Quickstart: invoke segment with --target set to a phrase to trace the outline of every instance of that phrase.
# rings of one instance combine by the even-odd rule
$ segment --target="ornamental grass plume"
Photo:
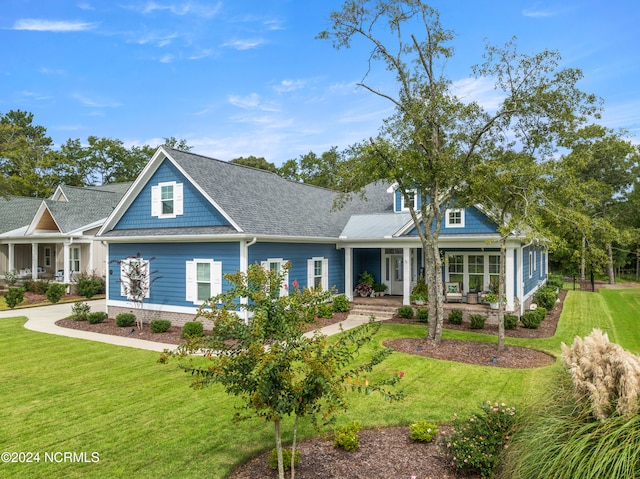
[[[638,401],[640,394],[640,357],[627,352],[620,345],[610,342],[607,334],[598,329],[594,329],[591,334],[583,339],[576,337],[573,344],[569,347],[562,343],[562,362],[572,377],[574,388],[574,394],[579,401],[587,402],[594,417],[601,421],[615,414],[622,416],[631,416],[639,413],[639,406]]]

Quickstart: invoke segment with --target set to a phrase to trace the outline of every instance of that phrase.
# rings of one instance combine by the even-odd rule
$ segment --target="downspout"
[[[109,287],[110,272],[109,265],[110,264],[109,259],[109,250],[108,243],[102,239],[101,242],[105,249],[105,299],[106,297],[105,304],[106,311],[108,314]]]
[[[244,244],[241,243],[240,260],[240,268],[241,272],[246,273],[248,270],[248,251],[250,246],[254,245],[257,241],[257,237],[255,237],[249,241],[244,242]],[[243,296],[240,300],[240,305],[248,305],[248,298]],[[248,323],[248,319],[246,308],[243,313],[244,315],[244,320]]]

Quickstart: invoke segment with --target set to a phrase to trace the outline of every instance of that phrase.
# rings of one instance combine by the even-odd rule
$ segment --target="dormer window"
[[[163,218],[173,218],[183,214],[183,184],[175,182],[162,182],[157,185],[152,187],[152,216]]]
[[[413,206],[414,210],[417,209],[417,194],[415,190],[409,190],[411,191],[407,191],[407,193],[408,199],[411,205]],[[401,194],[401,209],[404,210],[408,211],[409,209],[409,203],[406,202],[405,196]]]
[[[464,228],[465,224],[465,220],[464,209],[448,209],[446,212],[446,228]]]

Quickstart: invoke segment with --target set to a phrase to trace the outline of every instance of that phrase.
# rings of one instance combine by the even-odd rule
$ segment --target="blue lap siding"
[[[209,259],[222,262],[222,274],[235,273],[240,267],[239,257],[240,251],[240,245],[236,242],[229,243],[159,243],[125,244],[114,243],[109,245],[109,283],[110,299],[126,301],[126,298],[120,295],[120,267],[114,260],[121,260],[129,256],[135,256],[138,252],[144,260],[154,258],[150,263],[151,279],[150,296],[144,303],[167,305],[194,307],[194,303],[186,301],[186,262],[195,259]],[[227,290],[228,284],[223,278],[222,288]]]

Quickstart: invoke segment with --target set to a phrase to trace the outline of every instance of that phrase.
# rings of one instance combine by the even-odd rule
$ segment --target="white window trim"
[[[409,206],[406,204],[404,194],[403,196],[402,191],[400,191],[400,211],[405,211],[403,212],[409,211]],[[409,194],[413,194],[413,207],[415,211],[417,209],[417,205],[418,195],[417,190],[408,190],[407,193]]]
[[[204,303],[204,301],[198,299],[197,276],[197,263],[205,263],[210,264],[210,272],[211,276],[210,281],[210,297],[216,296],[222,292],[222,262],[211,259],[200,259],[196,258],[191,261],[187,261],[185,265],[186,272],[185,277],[186,301],[194,304],[195,305],[200,305]]]
[[[465,210],[462,208],[452,208],[446,210],[445,217],[446,222],[445,225],[448,228],[465,228]],[[460,223],[450,223],[450,213],[460,212]]]
[[[178,216],[183,215],[184,209],[183,202],[183,184],[172,181],[170,182],[161,182],[156,185],[152,186],[152,199],[151,212],[152,216],[163,219],[168,218],[175,218]],[[173,186],[173,213],[169,214],[162,214],[162,207],[161,190],[163,186]]]
[[[70,273],[80,273],[81,265],[81,248],[78,246],[74,246],[69,248],[69,269]],[[77,260],[78,269],[74,269],[74,264]],[[77,258],[73,255],[76,250],[77,252]]]
[[[44,265],[45,267],[49,267],[51,266],[52,258],[52,251],[51,247],[45,247],[44,250]]]
[[[323,291],[328,291],[328,259],[324,257],[314,257],[307,260],[307,287],[310,288],[315,287],[314,281],[315,275],[315,261],[322,261],[322,267],[321,286]]]
[[[133,300],[134,298],[128,290],[128,277],[126,271],[132,261],[140,261],[143,265],[146,270],[146,283],[143,287],[146,289],[144,298],[146,299],[150,297],[150,283],[149,285],[150,277],[150,264],[149,260],[145,260],[142,258],[134,257],[126,258],[120,262],[120,285],[121,283],[120,292],[121,296],[125,296],[129,300]]]
[[[529,264],[528,268],[529,274],[529,278],[532,278],[533,274],[533,252],[529,251]]]
[[[268,272],[272,263],[280,263],[280,271],[283,271],[283,267],[286,262],[283,258],[266,258],[268,259],[260,263],[263,269]],[[279,295],[280,297],[289,296],[289,271],[286,271],[283,278],[283,282],[280,288]]]

